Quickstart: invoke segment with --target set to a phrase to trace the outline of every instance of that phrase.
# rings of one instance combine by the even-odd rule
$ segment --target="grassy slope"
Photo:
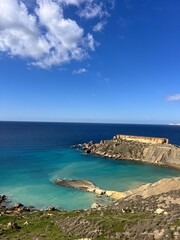
[[[88,220],[94,224],[100,224],[103,232],[97,239],[107,239],[103,236],[109,231],[109,229],[113,232],[124,232],[124,226],[128,224],[129,225],[136,224],[138,218],[146,221],[146,217],[150,217],[145,213],[122,213],[112,214],[112,212],[108,210],[103,210],[103,217],[101,211],[94,211],[89,213],[88,215],[84,212],[80,213],[74,212],[68,212],[54,211],[50,212],[46,211],[42,212],[43,211],[28,213],[23,213],[19,215],[4,215],[0,217],[0,239],[21,239],[25,240],[38,238],[39,239],[58,239],[66,240],[77,239],[71,235],[72,233],[68,236],[62,233],[58,225],[58,221],[63,219],[76,217]],[[15,221],[20,228],[18,229],[12,229],[7,227],[7,223]],[[27,221],[29,225],[23,225]]]

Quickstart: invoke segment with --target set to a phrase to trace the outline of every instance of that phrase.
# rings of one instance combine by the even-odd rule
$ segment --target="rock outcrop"
[[[98,195],[102,195],[113,198],[114,199],[121,199],[123,198],[133,196],[131,197],[138,196],[136,195],[143,197],[141,198],[146,198],[151,196],[165,193],[169,191],[178,190],[180,190],[180,177],[175,177],[173,178],[166,178],[154,183],[144,184],[139,187],[123,192],[104,190],[95,185],[91,182],[87,180],[62,180],[58,179],[53,182],[55,184],[61,185],[63,186],[70,187],[82,190],[89,192],[93,192]]]
[[[129,135],[129,139],[122,138],[116,137],[122,135],[117,135],[111,140],[103,140],[99,143],[95,143],[91,142],[82,144],[74,146],[88,153],[93,153],[104,157],[108,157],[116,159],[134,160],[146,163],[153,164],[161,165],[171,167],[180,168],[180,147],[170,144],[162,143],[167,139],[160,139],[156,142],[163,142],[156,144],[153,139],[153,143],[149,143],[146,137],[145,141],[140,138],[136,140],[136,137],[132,140]]]
[[[70,187],[82,190],[89,192],[93,192],[99,195],[103,195],[104,194],[104,190],[103,190],[88,180],[66,180],[56,179],[58,180],[54,180],[53,183],[59,185],[67,187]]]
[[[95,185],[91,182],[88,180],[66,180],[56,179],[58,180],[54,180],[53,183],[59,185],[67,187],[77,188],[75,189],[83,190],[88,192],[92,192],[98,195],[102,195],[113,198],[114,199],[119,199],[126,196],[123,192],[111,191],[107,191],[102,189]]]

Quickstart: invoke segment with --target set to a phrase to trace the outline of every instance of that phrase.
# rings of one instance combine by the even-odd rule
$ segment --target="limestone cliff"
[[[81,144],[77,146],[88,153],[92,153],[100,155],[106,157],[114,158],[115,159],[119,159],[134,160],[152,164],[164,165],[165,166],[180,168],[180,147],[170,144],[162,143],[164,142],[155,144],[153,139],[153,143],[145,142],[133,139],[133,140],[123,138],[117,138],[117,137],[110,140],[103,140],[99,143],[90,142],[86,144]]]
[[[150,137],[140,136],[123,135],[122,135],[117,135],[113,137],[113,140],[117,140],[120,139],[124,140],[135,141],[144,143],[159,144],[157,143],[162,144],[167,143],[167,144],[169,143],[169,139],[165,138]]]
[[[180,177],[176,177],[172,178],[165,178],[158,181],[154,183],[144,184],[142,186],[123,192],[123,193],[125,197],[130,196],[135,196],[139,195],[143,198],[147,198],[150,197],[154,195],[162,194],[171,191],[180,190]],[[177,203],[180,204],[180,198],[179,196]]]

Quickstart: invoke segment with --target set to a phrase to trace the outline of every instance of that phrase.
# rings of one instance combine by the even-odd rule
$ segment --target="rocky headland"
[[[169,144],[168,139],[164,138],[152,138],[135,136],[117,135],[110,140],[103,140],[98,143],[94,143],[91,141],[87,143],[75,145],[73,147],[83,150],[87,153],[91,153],[99,155],[104,157],[108,157],[119,160],[123,159],[126,160],[132,160],[141,162],[145,163],[154,164],[170,167],[180,168],[180,147],[175,145]]]

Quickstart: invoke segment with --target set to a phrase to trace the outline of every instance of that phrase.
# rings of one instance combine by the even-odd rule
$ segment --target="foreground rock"
[[[111,191],[107,191],[102,189],[95,185],[91,182],[88,180],[66,180],[56,179],[58,180],[54,180],[53,183],[59,185],[67,187],[77,188],[75,189],[83,190],[88,192],[92,192],[98,195],[103,195],[114,198],[115,199],[119,199],[126,196],[123,192]]]
[[[167,144],[168,140],[164,139],[160,140],[157,138],[159,141],[155,141],[156,138],[151,138],[155,140],[148,141],[146,137],[143,142],[143,137],[135,137],[133,141],[130,137],[131,136],[127,136],[127,138],[118,138],[122,135],[117,135],[111,140],[103,140],[99,143],[93,143],[92,141],[88,143],[81,144],[74,146],[86,152],[87,153],[91,153],[99,155],[104,157],[108,157],[116,159],[134,160],[146,163],[161,165],[171,167],[180,168],[180,147],[171,144]]]
[[[54,180],[53,183],[59,185],[67,187],[70,187],[82,190],[89,192],[93,192],[97,194],[102,195],[104,194],[104,190],[103,190],[95,185],[91,182],[88,180],[66,180],[56,179],[58,180]]]
[[[6,204],[7,199],[5,195],[0,195],[0,206],[4,205],[5,204]]]
[[[92,205],[92,209],[82,213],[76,217],[59,220],[57,224],[63,233],[75,238],[79,238],[84,237],[92,239],[98,239],[101,235],[102,239],[131,239],[138,240],[142,239],[153,240],[162,240],[166,239],[171,240],[176,240],[180,239],[180,228],[179,224],[180,214],[180,177],[175,177],[177,178],[163,179],[152,184],[146,184],[139,187],[122,193],[111,191],[105,191],[105,195],[109,195],[115,198],[122,198],[111,205],[106,207],[100,206],[96,203]]]
[[[10,201],[8,201],[7,197],[4,195],[0,195],[0,200],[3,198],[3,201],[0,201],[0,211],[0,216],[7,214],[21,214],[25,212],[30,212],[34,211],[34,207],[32,206],[27,207],[25,206],[21,203],[17,203],[13,206],[11,206]]]
[[[63,233],[70,237],[74,237],[74,239],[88,238],[93,239],[114,239],[139,240],[143,239],[150,240],[180,240],[180,228],[179,224],[180,214],[179,202],[180,196],[180,190],[175,190],[160,194],[145,198],[138,196],[127,197],[121,200],[119,200],[110,206],[102,208],[99,210],[93,209],[83,212],[76,216],[69,218],[60,219],[57,224]]]

